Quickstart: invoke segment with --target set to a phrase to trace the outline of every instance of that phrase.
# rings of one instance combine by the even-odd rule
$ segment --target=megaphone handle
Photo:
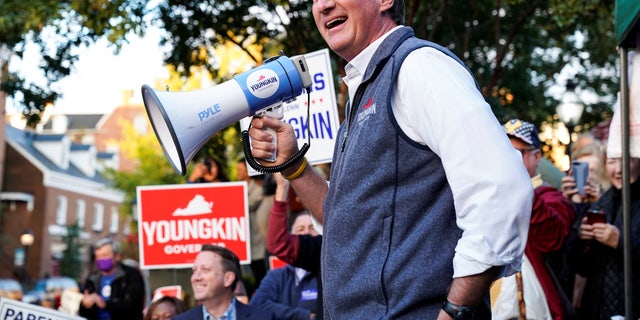
[[[275,130],[267,126],[264,126],[262,130],[265,132],[269,133],[272,137],[272,141],[276,148],[270,158],[261,158],[264,160],[270,162],[275,162],[277,157],[277,135]]]
[[[248,131],[251,127],[250,124],[247,130],[242,131],[242,139],[243,149],[245,156],[247,162],[252,168],[261,173],[267,173],[271,174],[275,173],[280,172],[290,167],[303,157],[304,157],[310,147],[309,143],[305,143],[297,153],[290,159],[286,161],[282,164],[273,166],[264,166],[257,162],[251,153],[250,139]],[[274,151],[274,158],[276,154]]]

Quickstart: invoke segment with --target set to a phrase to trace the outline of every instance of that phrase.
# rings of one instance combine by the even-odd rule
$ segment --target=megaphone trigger
[[[259,117],[266,116],[267,116],[278,119],[282,119],[284,116],[284,112],[282,107],[282,103],[278,103],[278,104],[271,106],[257,112],[256,112],[255,116]]]

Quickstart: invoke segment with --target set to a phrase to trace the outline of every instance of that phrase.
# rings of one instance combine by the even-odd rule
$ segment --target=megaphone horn
[[[166,156],[175,170],[181,175],[185,175],[187,165],[193,158],[199,149],[216,133],[244,117],[255,115],[262,111],[291,100],[303,93],[305,88],[309,88],[312,82],[304,56],[287,57],[280,56],[266,62],[260,66],[238,75],[232,79],[208,89],[185,92],[172,92],[156,90],[147,85],[142,85],[142,95],[147,114],[157,137]]]

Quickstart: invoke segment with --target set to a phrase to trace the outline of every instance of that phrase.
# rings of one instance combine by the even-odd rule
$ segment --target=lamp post
[[[572,141],[572,135],[575,125],[579,123],[581,117],[584,109],[584,105],[578,96],[575,91],[575,84],[569,79],[566,84],[566,90],[562,98],[561,103],[555,108],[560,121],[564,123],[568,130],[569,136],[569,142],[567,146],[567,155],[570,155],[570,148]]]
[[[27,270],[28,264],[28,253],[29,247],[33,244],[34,240],[34,236],[31,230],[29,229],[25,229],[24,233],[20,236],[20,242],[24,249],[24,257],[25,255],[23,267],[24,267],[24,276],[23,280],[24,282],[28,282],[29,280],[28,269]]]

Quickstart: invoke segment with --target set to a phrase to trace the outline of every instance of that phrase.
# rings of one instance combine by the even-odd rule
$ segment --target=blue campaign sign
[[[7,298],[0,298],[0,319],[5,320],[82,320],[84,318],[63,313],[56,310],[32,304],[25,303]]]
[[[295,100],[282,105],[284,116],[282,120],[292,125],[298,141],[298,145],[302,146],[310,137],[310,148],[306,155],[308,161],[312,164],[318,164],[331,162],[339,123],[339,118],[331,63],[328,49],[324,49],[304,55],[313,81],[309,95],[305,94],[298,96]],[[241,130],[245,130],[249,127],[250,118],[241,119]],[[248,166],[251,175],[259,174]]]

